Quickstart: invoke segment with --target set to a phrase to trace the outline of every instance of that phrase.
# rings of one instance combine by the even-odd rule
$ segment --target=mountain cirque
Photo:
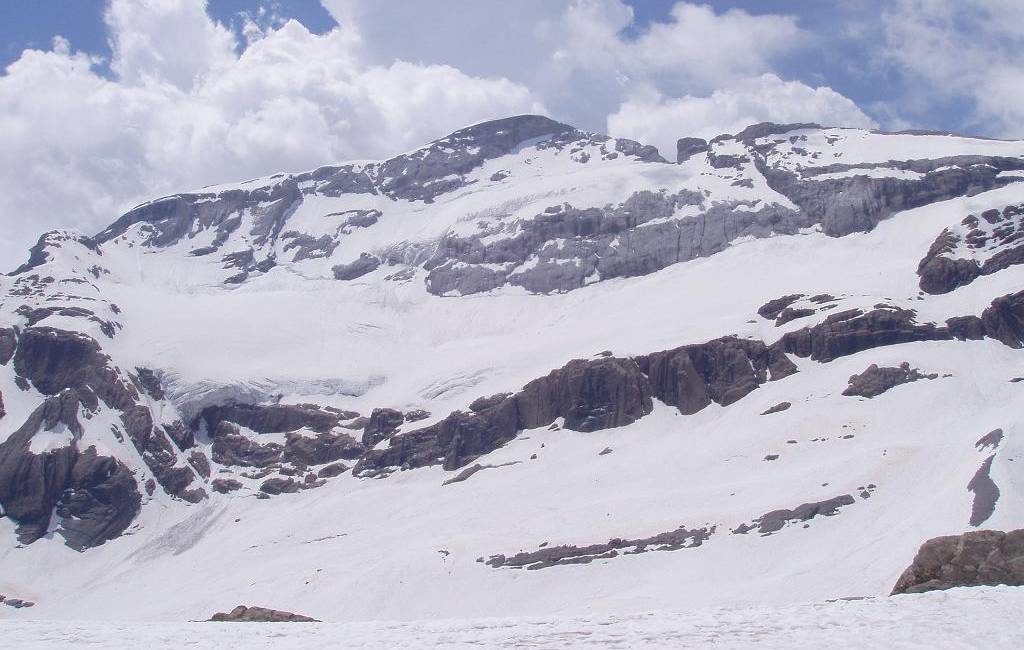
[[[1020,528],[1018,377],[1024,336],[1024,271],[1017,254],[1024,192],[1024,142],[766,123],[708,141],[681,138],[675,163],[645,144],[584,132],[536,115],[477,124],[393,159],[342,164],[163,197],[132,209],[95,237],[64,231],[46,233],[0,287],[0,575],[42,615],[107,616],[111,604],[130,596],[142,603],[132,615],[197,619],[215,602],[258,602],[323,618],[341,594],[360,593],[347,601],[344,617],[504,615],[539,612],[599,589],[629,603],[717,604],[741,594],[763,602],[887,592],[922,539],[977,528]],[[143,597],[153,580],[173,588],[164,600]],[[36,581],[37,566],[67,566],[63,574]]]

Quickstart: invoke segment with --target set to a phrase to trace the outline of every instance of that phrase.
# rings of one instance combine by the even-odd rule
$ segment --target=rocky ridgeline
[[[354,280],[384,265],[425,269],[427,290],[438,295],[467,295],[513,284],[538,293],[569,291],[597,281],[648,274],[671,265],[720,252],[737,239],[795,233],[814,226],[833,237],[868,231],[897,211],[993,189],[1021,179],[1000,174],[1024,169],[1024,158],[963,156],[869,164],[824,164],[817,159],[797,172],[775,163],[780,147],[801,136],[787,135],[799,129],[821,129],[817,125],[763,124],[708,142],[690,137],[679,140],[678,160],[685,162],[702,154],[711,173],[736,173],[738,187],[765,185],[779,195],[780,202],[712,195],[709,191],[664,187],[638,191],[615,205],[584,205],[568,202],[552,205],[528,218],[480,224],[479,232],[443,235],[433,241],[361,252],[333,266],[336,280]],[[219,253],[227,284],[238,284],[280,265],[333,256],[343,238],[358,229],[376,227],[381,211],[351,208],[335,234],[311,235],[289,226],[290,217],[309,197],[382,196],[397,201],[430,202],[481,180],[472,176],[485,162],[518,154],[522,148],[568,152],[574,164],[584,165],[624,157],[641,164],[670,165],[653,147],[578,130],[543,117],[527,115],[488,122],[464,129],[411,153],[380,162],[325,167],[301,174],[281,174],[265,180],[263,186],[174,195],[134,208],[89,243],[94,246],[117,240],[140,223],[143,245],[162,248],[209,231],[213,242],[191,250],[199,258]],[[922,287],[931,292],[944,291],[1017,262],[1021,255],[1006,247],[985,264],[944,255],[955,235],[945,233],[922,262]],[[966,241],[1014,242],[1020,206],[1012,206],[992,233],[975,229],[965,235]],[[251,215],[246,248],[222,253],[223,246],[245,221],[242,215]],[[508,180],[498,171],[489,181]],[[36,251],[33,259],[43,259],[46,252]],[[868,173],[887,169],[891,176]]]

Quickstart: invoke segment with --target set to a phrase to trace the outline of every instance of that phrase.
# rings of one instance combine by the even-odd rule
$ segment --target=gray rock
[[[315,619],[302,615],[284,611],[252,606],[239,605],[227,613],[216,613],[208,621],[213,622],[269,622],[273,623],[290,622],[320,622]]]
[[[845,396],[857,396],[872,398],[882,394],[895,386],[924,379],[932,380],[938,378],[938,374],[923,374],[917,369],[912,369],[908,362],[904,362],[898,367],[880,367],[875,364],[870,365],[866,370],[849,378],[849,386],[841,393]]]
[[[353,280],[363,276],[375,270],[380,266],[381,260],[376,256],[366,253],[361,253],[359,258],[347,264],[341,264],[334,266],[332,270],[336,280]]]
[[[709,145],[707,141],[701,138],[685,137],[677,140],[677,163],[681,163],[685,162],[697,154],[706,153],[709,149]]]
[[[910,566],[903,572],[893,589],[892,594],[914,593],[968,586],[999,585],[1019,586],[1024,585],[1024,530],[1004,531],[984,530],[930,539],[921,546]]]
[[[300,490],[301,486],[298,482],[291,478],[270,478],[263,482],[260,487],[260,492],[270,495],[277,495],[285,493],[294,493]]]
[[[637,539],[613,538],[607,542],[580,547],[573,545],[551,546],[544,545],[535,552],[520,552],[510,557],[500,554],[491,556],[485,563],[495,569],[502,568],[537,570],[562,565],[587,564],[595,560],[611,558],[654,551],[673,551],[681,549],[699,547],[714,534],[715,528],[686,529],[683,525],[675,530]]]
[[[219,478],[211,480],[211,488],[216,492],[226,494],[241,489],[242,485],[239,481],[232,479]]]

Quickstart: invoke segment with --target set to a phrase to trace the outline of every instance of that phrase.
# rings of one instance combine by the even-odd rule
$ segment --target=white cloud
[[[623,37],[622,32],[633,20],[633,11],[619,0],[586,0],[569,5],[565,14],[565,43],[554,54],[555,63],[566,71],[578,69],[618,73],[629,80],[648,83],[655,80],[661,88],[671,91],[683,89],[693,92],[712,90],[735,79],[770,70],[774,59],[801,48],[811,37],[800,29],[794,17],[775,15],[754,16],[738,9],[717,14],[711,7],[682,2],[673,5],[668,22],[654,23],[634,39]]]
[[[811,87],[796,81],[784,81],[775,75],[767,73],[760,76],[741,80],[706,96],[686,96],[679,98],[666,98],[654,90],[643,97],[626,101],[615,114],[608,116],[608,132],[613,135],[630,138],[653,144],[669,159],[674,157],[677,139],[684,136],[709,138],[726,133],[733,134],[754,123],[769,121],[780,123],[813,122],[830,125],[874,127],[875,123],[858,108],[855,103],[828,87]]]
[[[276,28],[270,25],[239,56],[231,32],[208,17],[202,0],[113,0],[106,15],[114,49],[113,80],[97,74],[92,57],[72,51],[62,38],[50,51],[27,50],[0,77],[0,228],[0,268],[13,268],[23,259],[25,250],[43,231],[56,227],[76,227],[88,233],[102,229],[133,203],[164,194],[291,169],[300,170],[354,158],[384,157],[406,150],[474,122],[518,112],[541,112],[545,107],[526,87],[501,78],[473,77],[449,66],[394,61],[387,65],[368,65],[361,60],[359,34],[349,27],[316,36],[294,20]]]
[[[1024,102],[1020,101],[1024,64],[1024,4],[1017,0],[898,0],[881,15],[886,40],[881,57],[896,71],[908,80],[908,93],[898,99],[903,113],[917,116],[949,100],[966,100],[972,106],[963,128],[1005,137],[1024,137]]]

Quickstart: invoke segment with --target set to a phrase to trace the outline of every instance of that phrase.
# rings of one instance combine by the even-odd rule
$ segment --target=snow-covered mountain
[[[587,133],[537,115],[473,125],[408,154],[205,188],[140,204],[93,238],[67,231],[45,233],[23,264],[0,282],[0,593],[35,602],[34,617],[193,619],[247,601],[333,620],[595,613],[741,604],[771,604],[888,593],[924,539],[981,527],[1007,530],[1024,526],[1024,418],[1019,414],[1024,382],[1024,142],[764,123],[708,142],[683,137],[673,163],[643,144]]]

